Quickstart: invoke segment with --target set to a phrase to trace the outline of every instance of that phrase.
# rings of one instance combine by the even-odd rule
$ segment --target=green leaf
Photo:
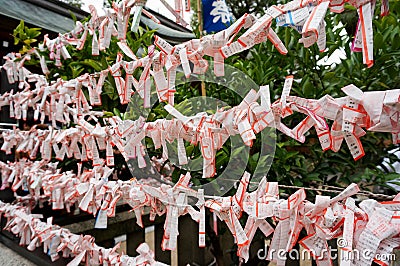
[[[105,118],[106,117],[113,117],[114,115],[114,113],[106,111],[103,112]]]
[[[374,36],[374,47],[376,47],[376,49],[381,49],[383,47],[384,43],[382,34],[378,32],[378,34],[377,32]]]
[[[72,19],[73,19],[74,23],[78,22],[77,21],[77,18],[75,14],[70,10],[68,10]]]
[[[398,179],[400,179],[400,174],[398,173],[388,173],[390,174],[385,174],[384,177],[386,181]]]
[[[86,59],[80,62],[77,62],[83,65],[86,65],[92,67],[95,71],[99,72],[103,70],[104,69],[100,62],[97,61],[92,59]]]
[[[120,111],[116,108],[113,108],[113,113],[117,116],[122,118]]]

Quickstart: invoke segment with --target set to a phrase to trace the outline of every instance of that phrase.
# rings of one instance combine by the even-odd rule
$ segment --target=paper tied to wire
[[[319,3],[294,1],[283,5],[271,6],[263,17],[257,19],[252,15],[246,14],[225,30],[174,46],[170,45],[159,37],[155,38],[155,44],[162,52],[155,51],[150,46],[148,55],[138,59],[126,42],[126,23],[130,10],[135,3],[131,1],[123,1],[112,9],[108,9],[105,16],[99,17],[96,10],[91,6],[91,19],[85,24],[78,22],[74,30],[51,40],[46,36],[39,49],[34,48],[25,55],[9,54],[3,67],[6,71],[9,83],[19,83],[19,89],[23,90],[3,95],[0,105],[10,104],[10,116],[19,119],[26,119],[27,108],[32,107],[35,111],[35,118],[44,121],[46,116],[51,119],[53,127],[59,122],[63,123],[76,122],[79,115],[101,116],[101,114],[91,111],[87,99],[81,91],[83,85],[89,92],[91,106],[100,106],[104,82],[109,72],[113,76],[121,104],[127,104],[136,91],[144,101],[144,108],[150,107],[151,84],[154,79],[159,100],[174,105],[176,70],[181,65],[186,77],[193,73],[204,74],[209,65],[204,56],[214,57],[214,72],[216,76],[224,76],[224,59],[269,39],[281,53],[286,54],[286,49],[276,33],[271,28],[272,21],[276,19],[278,25],[293,27],[302,34],[301,42],[307,47],[316,42],[322,51],[325,47],[326,40],[324,18],[328,8],[335,12],[341,12],[343,4],[332,1],[323,1]],[[35,56],[39,57],[43,73],[49,73],[45,58],[41,53],[49,51],[50,60],[55,60],[56,65],[61,65],[62,58],[69,59],[68,45],[74,45],[83,50],[87,34],[93,35],[92,42],[93,55],[109,47],[111,36],[116,35],[119,39],[118,45],[123,53],[118,55],[115,64],[100,72],[91,75],[85,74],[75,79],[68,81],[59,80],[50,84],[44,76],[31,73],[24,66],[24,62]],[[360,17],[357,33],[353,46],[353,51],[362,48],[364,61],[369,67],[373,65],[372,44],[372,18],[367,14],[372,14],[375,4],[369,1],[349,1],[352,5],[359,9]],[[138,68],[144,68],[138,81],[133,76],[133,72]],[[387,1],[383,2],[382,15],[387,14],[388,8]],[[121,60],[124,54],[134,61],[128,62]],[[236,40],[237,35],[242,28],[247,30]],[[35,89],[30,91],[31,83],[35,83]],[[55,108],[58,114],[52,116]],[[192,71],[190,63],[194,65]],[[100,78],[96,81],[98,74]]]
[[[8,220],[4,230],[9,230],[20,238],[20,246],[27,246],[28,251],[33,251],[38,247],[43,246],[43,251],[50,257],[53,262],[60,258],[60,252],[64,258],[73,258],[68,264],[68,266],[77,266],[83,263],[98,265],[157,265],[161,266],[165,264],[156,261],[154,253],[145,242],[139,245],[137,251],[139,255],[135,257],[130,257],[127,255],[120,255],[117,251],[119,244],[112,248],[107,249],[99,246],[94,243],[94,238],[88,235],[77,235],[72,233],[68,230],[52,224],[52,218],[48,218],[46,222],[41,222],[42,215],[38,214],[30,214],[26,207],[0,202],[0,211]]]
[[[306,133],[314,126],[323,149],[338,152],[344,139],[354,159],[357,160],[363,157],[364,152],[360,138],[366,134],[365,130],[379,132],[391,132],[394,143],[398,143],[400,128],[398,121],[400,91],[396,90],[369,92],[363,92],[352,84],[341,89],[348,96],[335,99],[328,95],[318,99],[306,99],[289,95],[293,81],[293,76],[287,76],[280,99],[271,104],[269,98],[269,89],[262,86],[258,92],[251,90],[239,105],[231,108],[218,110],[212,115],[201,113],[191,116],[185,116],[169,104],[164,108],[174,117],[169,120],[163,119],[147,123],[143,117],[137,120],[122,120],[118,117],[104,118],[105,126],[101,126],[97,118],[101,113],[90,110],[90,105],[80,89],[84,86],[91,90],[91,100],[94,105],[99,100],[97,92],[98,85],[103,82],[104,71],[97,81],[88,75],[72,83],[57,82],[50,87],[41,87],[37,95],[28,93],[29,102],[37,106],[38,118],[44,119],[48,112],[53,125],[47,130],[38,129],[34,126],[30,131],[4,130],[2,134],[4,141],[0,149],[9,154],[14,146],[17,151],[27,153],[30,159],[36,159],[39,152],[44,160],[49,160],[53,157],[60,161],[66,158],[73,158],[83,161],[91,161],[94,166],[105,164],[111,168],[114,164],[114,149],[119,151],[127,161],[137,159],[137,168],[146,168],[148,161],[143,141],[146,136],[153,140],[156,149],[162,148],[164,160],[168,159],[168,150],[167,143],[177,142],[179,165],[186,165],[188,160],[183,141],[193,144],[200,144],[203,160],[203,177],[211,177],[215,175],[215,156],[229,137],[239,135],[244,144],[250,147],[255,139],[256,134],[269,127],[275,128],[290,137],[302,142],[306,141]],[[20,94],[14,94],[12,108],[15,117],[23,117],[27,110],[26,101]],[[294,113],[298,111],[307,117],[291,129],[280,121],[281,119]],[[55,121],[67,121],[71,116],[78,126],[68,129],[54,129]],[[73,112],[68,106],[75,103],[79,110]],[[59,96],[54,89],[64,85]],[[106,151],[106,158],[100,158],[100,151]],[[329,128],[326,120],[333,120],[332,126]],[[2,99],[10,98],[10,94],[4,94]],[[93,122],[85,121],[85,117],[90,117]],[[64,102],[64,109],[59,106]]]
[[[204,247],[205,222],[205,207],[216,213],[218,218],[226,223],[238,246],[238,256],[245,260],[249,258],[249,249],[256,230],[260,229],[266,237],[272,235],[270,250],[284,250],[289,253],[297,242],[311,252],[318,265],[331,265],[330,253],[324,251],[330,249],[326,241],[337,238],[343,238],[348,248],[343,247],[341,261],[346,261],[352,249],[359,250],[371,250],[371,257],[365,257],[359,262],[358,258],[350,258],[351,263],[356,265],[369,264],[377,260],[376,254],[390,254],[394,248],[400,246],[400,242],[396,236],[400,233],[398,225],[398,213],[400,209],[398,202],[399,194],[391,201],[383,202],[367,199],[357,205],[352,197],[360,191],[356,184],[352,184],[334,197],[316,195],[315,204],[306,200],[305,189],[300,189],[285,199],[280,199],[278,182],[268,182],[264,176],[257,190],[249,192],[247,190],[251,175],[245,172],[234,196],[218,196],[208,200],[202,189],[197,191],[190,188],[190,174],[182,175],[174,186],[166,185],[156,186],[143,180],[139,184],[138,180],[124,181],[109,181],[112,170],[106,166],[84,171],[76,175],[70,172],[59,173],[55,166],[37,162],[20,162],[1,165],[2,173],[7,178],[20,176],[28,178],[30,195],[18,198],[22,202],[31,196],[37,199],[45,200],[41,193],[49,200],[55,201],[52,205],[54,209],[58,209],[62,200],[65,207],[73,206],[76,201],[80,209],[96,216],[95,227],[105,229],[107,217],[115,216],[115,205],[121,200],[129,204],[133,209],[138,224],[142,226],[141,217],[144,207],[149,207],[151,221],[158,215],[166,214],[165,229],[162,244],[163,249],[172,250],[176,248],[176,241],[182,232],[178,232],[178,217],[187,214],[195,221],[199,223],[199,246]],[[58,252],[63,251],[63,255],[72,254],[76,256],[72,265],[88,258],[96,261],[98,252],[104,251],[91,244],[93,240],[87,236],[74,236],[65,243],[63,237],[69,232],[59,227],[53,228],[50,221],[37,223],[29,222],[37,219],[13,209],[22,207],[1,203],[0,212],[7,217],[11,214],[18,216],[9,220],[5,227],[21,237],[21,245],[27,245],[31,251],[43,241],[46,252],[55,260],[58,256]],[[286,258],[270,252],[266,258],[283,265]],[[244,211],[248,215],[244,228],[239,221]],[[389,266],[390,260],[386,255],[379,263]],[[307,236],[299,240],[301,230],[307,231]],[[69,240],[75,242],[69,250]],[[266,221],[268,217],[272,218],[273,224]],[[187,204],[194,199],[196,205]],[[102,258],[110,258],[112,264],[114,256]],[[24,226],[27,221],[32,227]],[[96,248],[92,253],[87,249]],[[38,233],[34,228],[40,228]],[[125,257],[122,261],[131,259]],[[12,173],[16,170],[19,174]]]
[[[96,55],[109,47],[112,35],[119,39],[118,45],[124,54],[137,63],[130,63],[128,67],[122,61],[122,54],[117,56],[117,62],[108,68],[114,78],[121,104],[127,104],[135,89],[144,101],[144,107],[150,107],[149,101],[151,84],[150,73],[154,80],[159,100],[174,104],[174,86],[177,68],[181,65],[187,78],[193,73],[203,74],[209,65],[204,58],[205,54],[214,58],[214,72],[216,76],[224,76],[224,58],[250,48],[258,43],[270,40],[281,54],[286,54],[287,50],[278,36],[271,27],[273,20],[277,21],[278,26],[291,26],[303,35],[300,40],[307,48],[316,42],[320,50],[325,50],[326,39],[324,18],[329,7],[332,12],[342,12],[344,3],[335,0],[318,2],[310,1],[293,1],[283,5],[274,5],[267,9],[266,14],[257,20],[253,15],[246,14],[225,30],[180,44],[174,47],[158,37],[155,42],[162,52],[151,52],[146,57],[138,59],[126,42],[127,22],[130,16],[130,10],[134,7],[135,27],[143,2],[128,1],[124,0],[105,11],[105,15],[100,17],[94,7],[90,6],[91,19],[85,23],[78,22],[72,31],[51,39],[45,36],[44,41],[38,48],[34,48],[25,55],[9,54],[3,67],[6,71],[9,83],[19,82],[19,89],[29,90],[31,82],[36,83],[36,89],[29,93],[28,91],[11,93],[1,101],[11,106],[10,116],[19,119],[26,118],[27,108],[32,107],[35,111],[35,118],[40,116],[42,122],[45,116],[50,116],[54,127],[56,122],[69,123],[71,115],[75,124],[78,115],[93,115],[83,94],[79,92],[80,84],[87,74],[68,82],[60,81],[49,85],[45,76],[31,74],[23,65],[25,61],[31,59],[33,55],[38,57],[44,75],[49,73],[45,58],[42,53],[48,51],[50,60],[54,60],[56,66],[61,66],[63,60],[71,59],[67,46],[71,45],[80,50],[84,48],[88,34],[92,35],[92,54]],[[375,6],[375,1],[352,1],[348,3],[357,8],[360,18],[352,47],[353,51],[363,51],[363,62],[370,68],[373,64],[373,47],[372,16]],[[101,95],[106,73],[101,71],[99,83],[89,88],[91,105],[101,105]],[[75,98],[66,100],[67,106],[63,106],[62,95],[66,84],[75,87]],[[179,0],[175,1],[175,10],[162,0],[182,24],[180,14],[182,10]],[[138,82],[131,76],[136,67],[143,67],[144,69]],[[388,12],[388,0],[383,0],[381,14],[385,16]],[[50,102],[43,100],[37,105],[38,99],[47,97],[51,96]],[[235,38],[242,28],[247,29],[239,38]],[[52,117],[52,107],[57,107],[57,115]],[[192,71],[189,61],[195,65]],[[69,115],[61,116],[69,110]],[[91,78],[92,84],[95,84],[95,79]],[[164,68],[168,72],[165,78]],[[60,97],[59,105],[55,104]],[[30,98],[36,99],[31,103]]]
[[[312,1],[293,1],[283,5],[274,5],[267,9],[266,14],[255,21],[251,27],[234,42],[226,45],[220,49],[224,57],[227,57],[252,47],[256,44],[266,41],[267,39],[271,41],[280,53],[286,54],[287,50],[275,32],[271,29],[272,21],[276,20],[278,26],[289,26],[303,35],[300,41],[305,47],[309,47],[316,42],[321,52],[326,49],[326,35],[324,18],[328,9],[333,12],[340,13],[344,11],[344,5],[345,1],[333,1],[322,1],[318,2]],[[352,51],[363,51],[363,63],[370,67],[373,65],[373,41],[372,18],[375,6],[375,1],[350,1],[348,2],[358,9],[359,17],[359,21],[357,25],[356,35],[353,42]],[[388,11],[388,1],[383,1],[381,14],[386,15]]]

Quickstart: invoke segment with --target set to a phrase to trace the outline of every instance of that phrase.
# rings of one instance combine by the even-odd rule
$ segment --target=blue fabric
[[[226,4],[225,0],[202,0],[203,10],[203,28],[207,33],[216,32],[223,30],[230,26],[232,21],[232,17]]]

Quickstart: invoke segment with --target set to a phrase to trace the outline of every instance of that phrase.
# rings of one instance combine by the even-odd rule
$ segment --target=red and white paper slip
[[[374,10],[370,1],[358,7],[359,21],[358,20],[355,36],[351,47],[353,51],[358,52],[362,51],[363,55],[363,63],[370,67],[372,66],[374,61],[373,58],[373,37],[372,18]]]
[[[359,138],[355,136],[355,135],[351,133],[347,133],[345,136],[345,138],[346,142],[355,161],[361,158],[365,155],[362,144]]]
[[[325,23],[323,21],[327,10],[329,5],[329,1],[323,1],[318,4],[313,10],[308,18],[305,23],[302,32],[302,39],[301,39],[305,47],[308,47],[315,43],[318,40],[320,32],[320,27],[321,23]],[[322,34],[324,33],[323,31]]]

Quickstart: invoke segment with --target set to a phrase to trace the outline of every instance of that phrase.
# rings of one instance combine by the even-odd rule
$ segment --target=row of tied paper
[[[271,27],[272,21],[276,18],[278,25],[292,27],[302,34],[300,41],[307,47],[317,42],[320,50],[324,50],[326,42],[324,18],[328,7],[334,12],[343,12],[346,1],[338,0],[316,2],[311,0],[306,1],[296,0],[282,5],[268,7],[266,14],[258,19],[254,16],[246,14],[225,30],[214,34],[173,46],[156,36],[155,44],[161,51],[155,51],[152,47],[146,57],[138,59],[125,42],[131,7],[137,3],[133,1],[122,1],[112,9],[107,9],[106,15],[102,17],[98,16],[95,8],[91,7],[91,19],[85,24],[78,22],[75,29],[52,40],[46,37],[38,49],[34,48],[24,56],[17,54],[9,54],[3,67],[7,72],[9,83],[19,82],[19,88],[26,92],[30,87],[28,82],[36,82],[36,90],[57,90],[60,82],[49,84],[44,76],[33,76],[30,72],[24,68],[25,61],[31,59],[31,55],[39,56],[43,74],[49,74],[46,58],[38,53],[48,51],[50,60],[55,60],[55,66],[61,66],[61,58],[70,59],[71,57],[65,45],[69,44],[75,46],[79,49],[83,49],[88,34],[93,35],[92,42],[93,55],[98,55],[100,50],[104,50],[109,47],[112,34],[118,36],[118,44],[123,53],[134,61],[126,63],[121,60],[122,56],[118,56],[116,63],[110,67],[89,78],[87,73],[77,78],[64,83],[72,87],[84,80],[88,83],[92,105],[101,105],[101,94],[104,80],[109,72],[113,75],[121,103],[127,104],[133,92],[133,87],[145,101],[145,107],[149,107],[149,99],[151,83],[150,74],[152,75],[157,88],[158,97],[160,101],[168,101],[173,105],[173,99],[176,70],[180,65],[183,69],[185,74],[188,78],[192,72],[198,74],[204,73],[208,67],[208,62],[203,56],[210,56],[214,58],[214,71],[217,76],[224,76],[224,58],[248,49],[261,42],[270,40],[281,53],[286,54],[287,50],[278,36]],[[371,67],[373,63],[373,43],[372,20],[375,5],[375,1],[348,1],[357,8],[360,16],[354,41],[352,47],[353,51],[363,51],[364,63]],[[137,67],[143,68],[140,80],[136,80],[132,75]],[[388,12],[388,0],[383,0],[381,14],[385,16]],[[235,38],[242,28],[247,29],[239,38]],[[123,69],[126,74],[126,80],[120,76]],[[190,61],[195,66],[191,70]],[[164,68],[168,74],[166,79],[164,72]],[[95,76],[101,76],[97,82]],[[118,25],[117,30],[114,23]]]
[[[69,230],[52,224],[52,218],[48,218],[46,222],[41,221],[42,215],[35,214],[31,214],[29,209],[20,205],[13,205],[0,201],[0,215],[7,218],[7,222],[3,230],[8,230],[20,238],[20,246],[27,246],[28,251],[33,251],[38,247],[43,246],[43,251],[50,257],[53,262],[60,258],[60,252],[64,258],[73,258],[66,266],[78,266],[82,263],[89,265],[112,265],[127,266],[140,265],[165,266],[165,264],[155,261],[153,252],[145,242],[139,245],[136,251],[140,254],[134,258],[127,255],[117,253],[120,243],[113,248],[104,248],[97,245],[94,238],[89,235],[79,235],[71,233]]]
[[[244,173],[235,195],[224,197],[213,197],[207,201],[202,189],[195,191],[190,188],[190,174],[183,175],[174,186],[165,185],[157,186],[141,183],[136,180],[126,181],[108,181],[112,169],[105,167],[97,167],[76,175],[72,172],[58,173],[53,165],[49,167],[39,162],[22,162],[22,167],[15,163],[4,166],[2,175],[11,176],[15,168],[24,168],[15,174],[15,178],[26,179],[30,195],[18,197],[18,201],[30,200],[34,199],[38,201],[49,200],[53,201],[53,208],[58,209],[76,204],[82,210],[93,214],[96,218],[95,228],[107,228],[107,217],[115,216],[115,207],[118,201],[129,204],[133,208],[138,224],[142,226],[141,217],[146,207],[150,209],[150,220],[154,220],[156,215],[166,215],[162,245],[163,250],[174,250],[177,245],[178,234],[184,234],[178,230],[178,217],[187,214],[199,224],[199,247],[205,247],[205,207],[215,213],[220,220],[226,223],[238,247],[237,255],[247,261],[249,257],[249,249],[253,238],[258,228],[267,237],[272,237],[269,250],[290,252],[297,242],[312,253],[318,265],[332,265],[331,254],[327,240],[341,238],[340,265],[369,265],[374,261],[382,265],[389,265],[391,257],[387,255],[392,253],[393,249],[400,246],[400,193],[392,201],[380,202],[370,199],[364,200],[357,206],[352,196],[360,190],[356,184],[352,184],[335,197],[317,195],[314,204],[306,199],[305,189],[300,189],[286,199],[279,199],[279,187],[277,182],[268,182],[264,176],[256,191],[248,192],[247,188],[250,180],[250,174]],[[269,252],[267,259],[275,262],[279,265],[285,265],[286,257],[280,253]],[[28,244],[35,240],[34,236],[24,237],[23,244]],[[244,226],[239,222],[244,212],[246,222]],[[308,235],[300,240],[299,237],[301,231],[305,231]],[[361,257],[354,257],[355,250],[365,255]],[[188,204],[189,200],[195,204]]]
[[[147,122],[141,117],[137,120],[122,120],[118,117],[104,118],[105,126],[101,125],[93,115],[95,126],[85,120],[83,116],[76,115],[76,126],[68,129],[55,129],[41,130],[34,127],[28,131],[21,131],[16,129],[2,131],[4,142],[0,149],[10,154],[14,147],[19,151],[28,153],[31,159],[35,159],[40,152],[42,159],[49,161],[54,157],[62,161],[65,157],[85,161],[91,160],[94,166],[101,165],[114,166],[114,151],[118,150],[127,161],[133,159],[137,160],[138,168],[146,167],[146,152],[144,144],[145,137],[151,138],[155,149],[162,148],[163,159],[168,159],[168,143],[177,143],[178,161],[180,165],[186,165],[189,160],[186,153],[185,142],[200,146],[203,159],[203,178],[213,177],[216,172],[215,165],[216,153],[231,136],[239,135],[245,145],[251,146],[257,134],[266,128],[274,128],[299,141],[304,143],[306,133],[314,126],[323,150],[339,151],[344,139],[354,159],[358,160],[365,155],[360,138],[367,133],[363,130],[392,133],[394,143],[400,143],[399,106],[400,90],[396,90],[363,92],[352,84],[341,89],[347,96],[335,99],[327,95],[318,100],[289,96],[294,76],[287,76],[280,99],[271,104],[268,87],[263,85],[258,92],[251,90],[239,105],[226,110],[218,109],[215,114],[209,115],[204,112],[191,116],[185,116],[169,104],[164,107],[174,118],[170,119],[159,119],[153,122]],[[291,129],[280,120],[298,111],[305,115],[304,119]],[[58,99],[51,97],[49,105],[60,107],[65,100],[80,98],[72,96],[77,92],[67,93]],[[58,112],[53,113],[51,117],[57,117]],[[327,120],[333,121],[330,128]],[[105,158],[101,154],[105,149]],[[42,103],[47,101],[42,96]]]

